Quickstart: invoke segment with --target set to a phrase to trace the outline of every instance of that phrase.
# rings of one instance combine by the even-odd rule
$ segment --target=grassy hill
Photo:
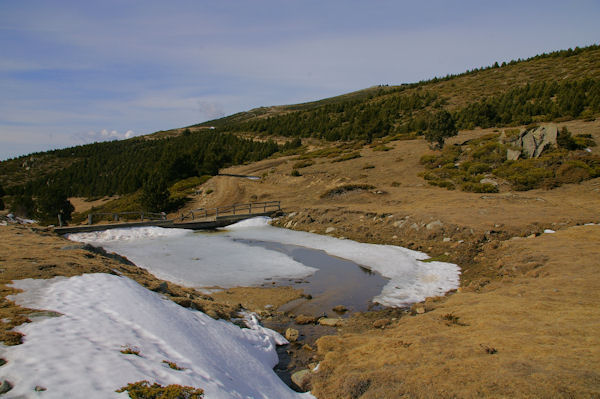
[[[331,140],[348,139],[370,139],[387,135],[423,131],[429,116],[438,110],[445,109],[452,112],[461,128],[519,125],[533,122],[592,117],[600,112],[600,46],[592,46],[581,49],[567,50],[539,55],[526,60],[518,60],[477,69],[463,73],[400,86],[379,86],[318,101],[294,105],[263,107],[197,125],[191,128],[214,126],[222,131],[245,132],[268,136],[315,137]]]
[[[593,119],[600,114],[600,45],[570,49],[476,69],[463,73],[400,86],[377,86],[313,102],[257,108],[186,128],[178,128],[124,141],[94,144],[28,155],[0,163],[0,185],[10,194],[38,195],[48,184],[57,185],[73,196],[98,196],[136,192],[151,174],[161,173],[172,184],[181,179],[215,173],[221,167],[261,159],[280,149],[270,138],[315,138],[334,142],[341,141],[369,143],[380,138],[407,138],[422,134],[431,116],[442,110],[450,111],[460,130],[482,127],[518,126],[543,121],[565,121],[573,119]],[[346,157],[355,157],[356,146],[348,143]],[[261,144],[251,144],[248,138],[260,140]]]

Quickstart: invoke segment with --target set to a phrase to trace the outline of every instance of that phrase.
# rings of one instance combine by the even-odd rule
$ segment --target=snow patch
[[[223,320],[217,321],[200,312],[181,307],[127,278],[104,274],[90,274],[76,277],[45,280],[17,280],[14,285],[26,292],[15,296],[17,303],[30,307],[55,311],[64,315],[22,325],[17,329],[25,334],[24,344],[3,348],[3,356],[8,362],[2,368],[3,378],[13,382],[12,397],[30,397],[38,385],[48,389],[42,395],[49,398],[71,397],[76,392],[85,393],[86,398],[127,398],[127,393],[116,394],[115,390],[131,382],[146,380],[164,385],[175,384],[194,386],[204,389],[206,398],[314,398],[310,393],[300,394],[292,391],[277,377],[271,368],[277,363],[276,344],[285,341],[280,335],[259,325],[254,315],[247,315],[249,329],[243,329]],[[140,356],[128,355],[119,352],[125,346],[134,347],[140,350]],[[184,370],[178,371],[166,367],[162,360],[174,362]]]

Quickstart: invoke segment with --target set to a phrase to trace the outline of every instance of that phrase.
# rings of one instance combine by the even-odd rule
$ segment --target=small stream
[[[316,316],[328,315],[332,317],[339,317],[339,314],[331,315],[333,307],[342,305],[349,310],[342,315],[347,316],[352,313],[366,311],[380,306],[371,300],[378,295],[389,280],[381,275],[351,261],[329,255],[324,251],[294,245],[256,240],[237,240],[249,245],[261,247],[286,254],[302,264],[319,269],[314,273],[306,278],[298,279],[279,279],[273,281],[278,285],[290,286],[303,290],[304,294],[312,296],[312,299],[300,298],[278,308],[279,311]],[[271,279],[267,279],[263,286],[272,286]]]

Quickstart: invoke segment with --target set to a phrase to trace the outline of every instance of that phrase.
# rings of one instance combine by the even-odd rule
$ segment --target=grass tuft
[[[180,367],[174,362],[173,362],[167,360],[163,360],[162,363],[168,365],[171,369],[180,371],[186,369],[181,367]]]
[[[199,399],[204,397],[204,390],[188,386],[183,386],[175,384],[164,386],[154,382],[151,386],[148,381],[144,380],[133,383],[130,383],[116,391],[117,393],[128,392],[130,398],[137,399]]]
[[[141,357],[140,352],[140,351],[138,348],[129,346],[127,345],[122,347],[124,348],[119,351],[123,354],[131,355],[135,355]]]

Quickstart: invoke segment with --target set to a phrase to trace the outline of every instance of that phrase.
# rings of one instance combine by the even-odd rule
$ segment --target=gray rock
[[[440,220],[436,220],[436,221],[431,222],[426,225],[426,229],[429,230],[438,229],[442,227],[443,225],[443,224]]]
[[[544,150],[551,146],[557,146],[557,141],[558,129],[556,125],[550,124],[527,130],[520,133],[518,137],[511,139],[505,135],[500,137],[500,142],[504,142],[517,148],[514,149],[507,149],[507,160],[517,160],[523,153],[526,157],[535,158],[539,157]]]
[[[328,234],[335,231],[337,229],[334,227],[328,227],[325,231],[326,234]]]
[[[507,155],[506,153],[507,160],[517,160],[519,159],[521,155],[521,151],[519,150],[507,149]]]
[[[301,390],[306,391],[310,390],[310,382],[311,374],[310,370],[306,369],[293,373],[291,376],[291,379],[293,383],[301,389]]]

